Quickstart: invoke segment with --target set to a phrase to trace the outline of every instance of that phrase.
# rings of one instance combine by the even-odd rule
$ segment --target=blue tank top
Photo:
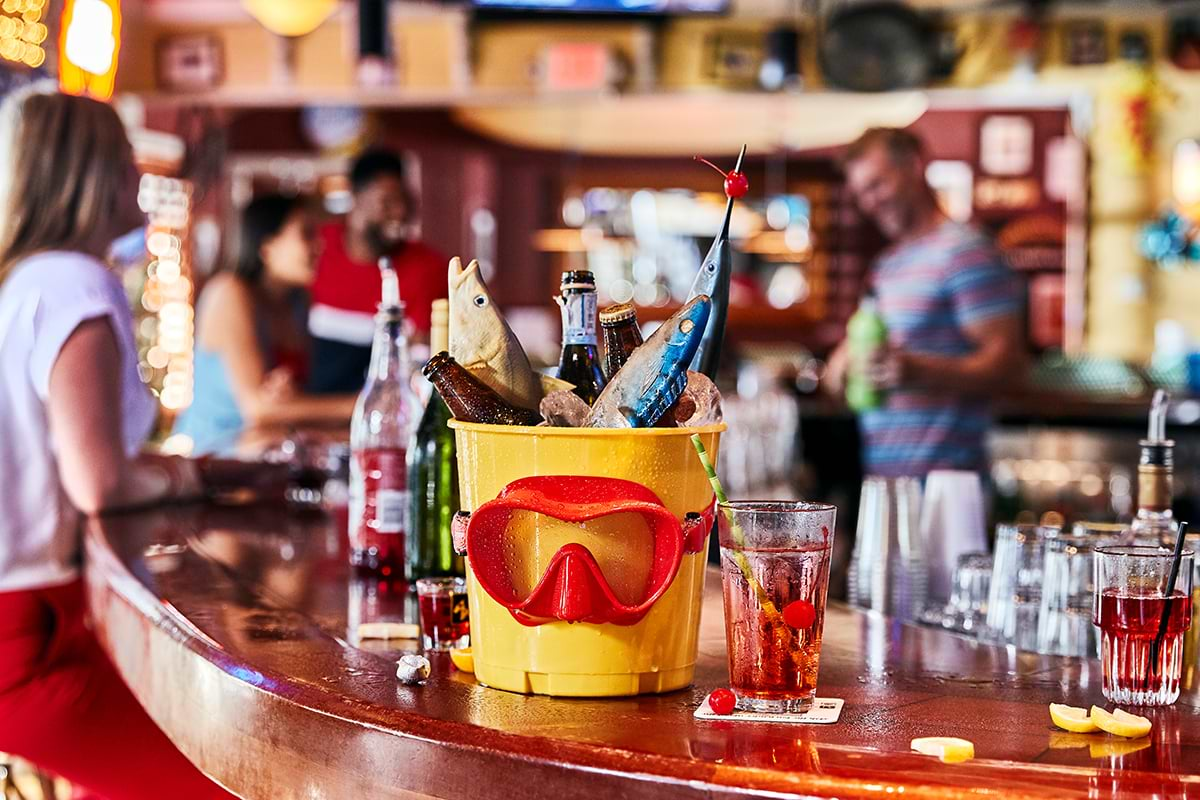
[[[244,421],[236,401],[226,366],[220,353],[196,347],[194,358],[194,379],[193,402],[177,417],[173,430],[173,434],[184,434],[190,437],[193,443],[192,455],[227,455],[233,452],[244,428]]]
[[[246,426],[233,392],[232,383],[226,364],[218,352],[201,348],[197,343],[194,353],[193,375],[194,379],[193,401],[176,419],[172,433],[188,435],[194,444],[190,455],[232,455]],[[270,352],[267,320],[257,316],[254,325],[260,351],[265,356]],[[275,365],[269,361],[265,365],[269,371]]]

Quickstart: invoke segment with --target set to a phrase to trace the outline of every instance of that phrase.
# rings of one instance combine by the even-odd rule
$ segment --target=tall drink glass
[[[720,505],[719,528],[730,683],[740,709],[772,713],[800,712],[808,709],[815,696],[836,511],[832,505],[797,502],[743,501]]]
[[[1109,701],[1121,704],[1150,705],[1170,705],[1178,699],[1183,662],[1184,636],[1191,622],[1193,552],[1184,550],[1169,608],[1165,633],[1158,645],[1154,645],[1167,601],[1166,591],[1173,555],[1172,550],[1156,547],[1114,546],[1097,548],[1094,552],[1095,585],[1094,622],[1101,629],[1102,692]]]

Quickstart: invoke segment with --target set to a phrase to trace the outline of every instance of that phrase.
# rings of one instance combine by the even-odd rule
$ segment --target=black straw
[[[1188,523],[1183,521],[1178,524],[1177,539],[1175,545],[1172,564],[1165,592],[1165,600],[1157,634],[1152,644],[1150,655],[1150,674],[1157,674],[1159,660],[1158,656],[1169,622],[1172,599],[1178,576]]]

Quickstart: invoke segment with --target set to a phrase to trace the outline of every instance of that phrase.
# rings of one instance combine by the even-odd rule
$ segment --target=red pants
[[[92,634],[85,628],[82,583],[77,582],[64,586],[0,594],[0,751],[20,756],[108,800],[185,800],[232,797],[197,770],[153,723],[116,672]]]

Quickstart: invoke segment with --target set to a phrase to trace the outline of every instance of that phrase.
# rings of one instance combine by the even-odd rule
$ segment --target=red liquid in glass
[[[353,455],[349,523],[350,524],[351,564],[359,569],[384,576],[404,575],[405,538],[409,525],[409,495],[406,484],[407,474],[406,450],[399,448],[366,449]]]
[[[1103,591],[1095,620],[1101,631],[1101,655],[1103,670],[1103,690],[1106,697],[1115,702],[1147,704],[1166,704],[1177,700],[1182,669],[1183,637],[1191,623],[1191,598],[1179,592],[1172,597],[1166,632],[1159,646],[1155,664],[1151,663],[1153,643],[1158,634],[1165,602],[1163,597],[1156,595],[1143,596],[1119,594],[1117,589]]]
[[[463,638],[469,635],[469,617],[467,596],[465,592],[439,595],[423,595],[418,597],[418,605],[421,627],[426,640],[426,648],[444,649],[459,646]]]
[[[805,700],[815,698],[829,570],[824,565],[830,554],[830,548],[818,548],[808,550],[743,550],[751,572],[777,611],[773,616],[767,614],[759,597],[733,559],[733,551],[722,547],[723,572],[728,583],[724,594],[731,687],[739,698],[767,700]],[[811,623],[805,628],[794,628],[784,623],[782,610],[797,601],[804,601],[812,605]]]

